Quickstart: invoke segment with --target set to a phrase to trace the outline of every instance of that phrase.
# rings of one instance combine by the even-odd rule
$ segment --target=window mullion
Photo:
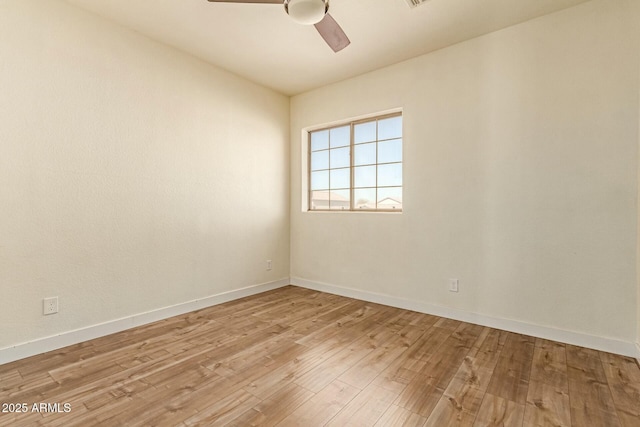
[[[351,123],[350,128],[350,211],[355,210],[354,205],[354,198],[355,194],[354,185],[354,164],[355,160],[354,149],[354,125],[355,124]]]
[[[375,139],[376,137],[375,146],[376,151],[375,166],[375,176],[376,180],[375,185],[375,191],[374,210],[378,210],[377,202],[378,198],[378,165],[379,161],[378,154],[379,138],[379,134],[378,125],[379,121],[377,118],[376,123],[376,134]]]
[[[328,153],[329,157],[328,162],[328,185],[327,194],[328,204],[327,209],[331,211],[331,204],[332,200],[331,195],[332,191],[331,190],[331,171],[332,167],[331,162],[331,148],[332,150],[331,141],[331,132],[329,132],[328,135]]]
[[[312,150],[311,143],[311,134],[309,131],[308,135],[308,139],[307,144],[308,148],[307,161],[307,175],[308,179],[307,183],[308,187],[308,210],[312,210],[312,203],[313,197],[311,177],[311,157],[312,153],[311,148]]]

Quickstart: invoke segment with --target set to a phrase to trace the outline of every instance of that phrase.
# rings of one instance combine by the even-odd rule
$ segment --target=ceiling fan
[[[309,25],[313,24],[322,37],[335,53],[350,45],[350,41],[342,29],[332,17],[328,14],[329,0],[207,0],[211,2],[238,3],[252,3],[283,4],[286,12],[295,21],[304,25]]]

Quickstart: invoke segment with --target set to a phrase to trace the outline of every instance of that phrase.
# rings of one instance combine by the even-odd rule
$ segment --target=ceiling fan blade
[[[314,25],[322,37],[331,48],[336,52],[340,51],[350,44],[350,41],[338,23],[327,13],[321,21]]]
[[[214,2],[235,3],[257,3],[276,4],[283,4],[283,0],[207,0],[210,2]]]

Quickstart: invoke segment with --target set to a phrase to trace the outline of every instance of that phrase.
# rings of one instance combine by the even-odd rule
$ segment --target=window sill
[[[395,215],[402,214],[404,210],[303,210],[302,213],[309,213],[316,214],[314,213],[325,214],[388,214]]]

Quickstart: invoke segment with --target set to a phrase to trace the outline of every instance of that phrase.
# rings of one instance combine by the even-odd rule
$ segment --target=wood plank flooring
[[[290,286],[195,312],[0,366],[0,411],[0,426],[302,426],[626,426],[640,426],[640,371],[634,359],[314,291]],[[15,413],[15,404],[25,403],[27,413]]]

